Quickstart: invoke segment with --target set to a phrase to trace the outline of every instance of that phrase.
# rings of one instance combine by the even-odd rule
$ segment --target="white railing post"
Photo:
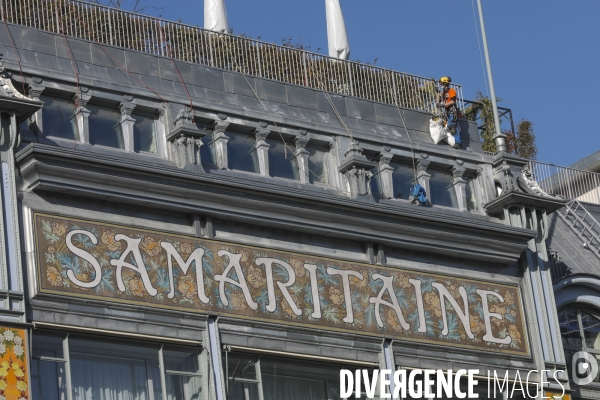
[[[302,50],[302,60],[303,70],[305,81],[305,86],[309,86],[308,76],[307,63],[307,56],[306,51]]]
[[[112,11],[109,7],[108,9],[108,22],[109,32],[110,44],[112,47],[113,43],[113,37],[112,18]]]

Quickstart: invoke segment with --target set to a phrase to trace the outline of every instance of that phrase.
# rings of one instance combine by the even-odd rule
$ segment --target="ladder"
[[[600,260],[600,221],[599,223],[578,200],[570,200],[558,213],[565,223],[577,234],[579,238],[583,240],[583,245],[595,254]]]

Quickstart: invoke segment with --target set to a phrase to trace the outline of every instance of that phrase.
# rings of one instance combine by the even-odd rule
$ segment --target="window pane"
[[[20,131],[23,132],[29,132],[31,131],[30,127],[31,121],[31,117],[30,117],[21,122],[20,127]]]
[[[465,179],[467,182],[466,187],[467,207],[468,211],[477,210],[477,201],[474,187],[475,183],[474,179],[470,177],[466,177]]]
[[[320,148],[311,146],[307,146],[305,149],[309,152],[309,159],[308,163],[309,171],[309,182],[313,183],[317,182],[327,184],[328,182],[328,159],[329,151],[325,149]]]
[[[201,161],[202,165],[211,168],[216,168],[217,164],[216,159],[216,152],[215,145],[213,141],[214,137],[214,133],[210,133],[205,136],[201,139],[203,144],[200,149],[201,157]]]
[[[414,170],[412,165],[401,163],[394,162],[390,162],[390,165],[394,170],[392,174],[394,194],[394,198],[408,199],[410,195],[410,189],[414,182]]]
[[[41,398],[53,400],[66,400],[65,362],[60,362],[44,361],[37,359],[40,357],[49,357],[63,359],[63,337],[59,335],[53,335],[35,334],[32,339],[31,382],[31,389],[33,394],[33,398]]]
[[[136,114],[132,114],[132,116],[135,120],[134,127],[134,152],[146,152],[157,153],[155,126],[155,118],[153,117]]]
[[[149,400],[148,388],[156,386],[155,384],[150,385],[147,370],[148,365],[157,364],[158,353],[156,349],[102,342],[93,342],[78,340],[69,340],[70,350],[71,370],[74,400],[119,400],[123,399],[134,400]]]
[[[63,337],[58,335],[54,335],[34,334],[32,341],[32,355],[34,358],[42,356],[49,357],[58,358],[63,359]]]
[[[292,374],[287,376],[282,374],[273,374],[263,373],[263,392],[265,400],[276,400],[280,399],[299,400],[327,400],[326,381],[322,379],[297,377]]]
[[[229,137],[228,146],[228,157],[229,169],[239,170],[258,173],[259,172],[259,167],[257,153],[255,147],[256,141],[253,135],[231,132],[227,132],[227,136]]]
[[[66,388],[65,367],[65,363],[43,361],[34,359],[31,362],[31,388],[34,399],[61,400],[66,400]]]
[[[327,379],[335,378],[339,380],[339,368],[335,366],[330,366],[316,363],[293,360],[261,359],[261,368],[263,388],[263,392],[265,400],[276,400],[280,399],[297,400],[327,400]]]
[[[245,383],[239,382],[233,383],[230,381],[229,385],[229,390],[227,398],[229,400],[259,400],[258,389],[258,384],[254,383]]]
[[[568,310],[563,310],[558,313],[559,324],[560,328],[563,345],[565,347],[569,346],[582,347],[582,345],[577,316],[577,311],[574,309],[566,309]]]
[[[256,370],[256,365],[261,357],[242,354],[226,353],[223,357],[222,363],[227,370],[228,400],[235,400],[239,399],[244,400],[259,400],[258,393],[258,382],[246,382],[246,380],[258,381]]]
[[[585,339],[586,347],[595,349],[600,351],[600,320],[585,312],[581,312],[581,320]]]
[[[45,103],[42,109],[42,120],[43,126],[39,127],[44,135],[47,136],[69,139],[75,139],[76,128],[75,125],[75,118],[72,118],[75,106],[73,101],[65,99],[42,95],[39,99]]]
[[[370,182],[371,190],[372,194],[374,198],[382,198],[381,177],[379,171],[379,166],[377,165],[370,171],[373,175]],[[375,160],[371,160],[369,161],[374,161],[375,163]]]
[[[453,177],[450,172],[432,169],[426,171],[431,175],[429,184],[431,193],[429,199],[433,205],[437,205],[458,208],[456,193],[453,184]]]
[[[270,145],[269,152],[269,170],[270,176],[298,180],[299,178],[299,174],[297,160],[294,154],[296,150],[294,145],[289,143],[285,143],[281,140],[273,139],[267,139],[266,142]]]
[[[198,359],[199,353],[195,352],[191,352],[171,351],[165,350],[163,353],[164,364],[167,371],[179,371],[189,373],[195,373],[200,374],[200,369]]]
[[[123,140],[120,122],[121,115],[119,111],[111,108],[88,104],[86,107],[91,112],[89,118],[90,143],[94,145],[99,145],[123,149],[124,145]]]
[[[196,400],[201,398],[201,392],[202,384],[201,377],[179,376],[166,374],[167,396],[167,400]]]

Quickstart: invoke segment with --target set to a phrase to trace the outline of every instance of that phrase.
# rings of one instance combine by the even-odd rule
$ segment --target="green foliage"
[[[533,128],[533,123],[525,119],[522,119],[517,126],[516,131],[515,148],[516,154],[525,159],[535,160],[537,153],[537,147],[535,143],[535,134]]]
[[[464,114],[465,118],[472,121],[477,121],[481,130],[481,135],[483,151],[495,153],[496,149],[493,137],[495,134],[495,126],[492,103],[491,99],[478,91],[476,95],[476,99],[477,103],[472,104],[467,107]],[[498,98],[496,98],[497,103],[503,100]]]
[[[495,124],[491,99],[477,91],[476,98],[477,103],[472,104],[465,109],[464,115],[466,119],[473,121],[477,121],[481,130],[482,146],[483,150],[487,152],[495,153],[496,149],[493,137],[495,134]],[[506,136],[507,152],[528,159],[535,159],[537,152],[537,147],[535,143],[535,134],[533,130],[533,123],[528,120],[524,119],[518,123],[515,133],[510,129],[503,129],[502,131]],[[500,118],[501,126],[509,122],[509,118],[506,115]],[[497,103],[502,101],[502,99],[496,98]]]

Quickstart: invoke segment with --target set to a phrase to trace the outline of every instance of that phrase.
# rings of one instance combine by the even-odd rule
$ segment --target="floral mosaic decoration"
[[[28,400],[27,358],[25,345],[26,337],[25,330],[0,327],[0,400]]]
[[[314,326],[320,329],[337,329],[423,341],[524,353],[528,351],[518,288],[490,283],[353,263],[223,243],[204,239],[190,238],[137,229],[36,214],[36,235],[41,290],[84,296],[174,307],[201,312],[210,312]],[[437,285],[443,285],[462,308],[461,290],[466,294],[469,333],[447,298],[442,306]],[[73,231],[88,232],[72,234],[70,246],[85,252],[97,262],[102,271],[97,285],[89,288],[78,285],[74,281],[89,282],[97,279],[95,270],[88,260],[73,254],[65,238]],[[269,295],[267,269],[258,259],[276,259],[271,269],[276,307],[269,306],[272,299]],[[201,266],[192,263],[186,273],[167,250],[171,245],[184,263],[201,253]],[[502,344],[482,340],[486,332],[485,313],[501,316],[490,318],[493,337],[507,340]],[[373,300],[381,293],[381,302],[394,303],[393,295],[405,319],[404,325],[394,308],[385,306],[376,307]],[[241,285],[219,282],[225,270],[238,260],[242,277],[235,268],[229,270],[227,277]],[[349,303],[342,278],[331,271],[354,271],[348,278]],[[417,306],[417,291],[411,280],[420,281],[420,294],[424,310],[421,315]],[[393,293],[385,292],[384,283],[378,276],[392,277]],[[484,310],[479,289],[493,293],[487,296],[488,310]],[[295,282],[287,287],[290,302],[278,285],[291,279]],[[138,245],[133,250],[123,238],[134,239]],[[132,266],[122,268],[119,277],[115,266],[120,263]],[[315,306],[313,286],[315,281],[319,304]],[[137,268],[143,268],[148,278],[146,282]],[[315,265],[314,275],[309,272],[305,265]],[[446,316],[447,331],[443,322],[443,312]],[[242,288],[245,284],[247,293]]]

